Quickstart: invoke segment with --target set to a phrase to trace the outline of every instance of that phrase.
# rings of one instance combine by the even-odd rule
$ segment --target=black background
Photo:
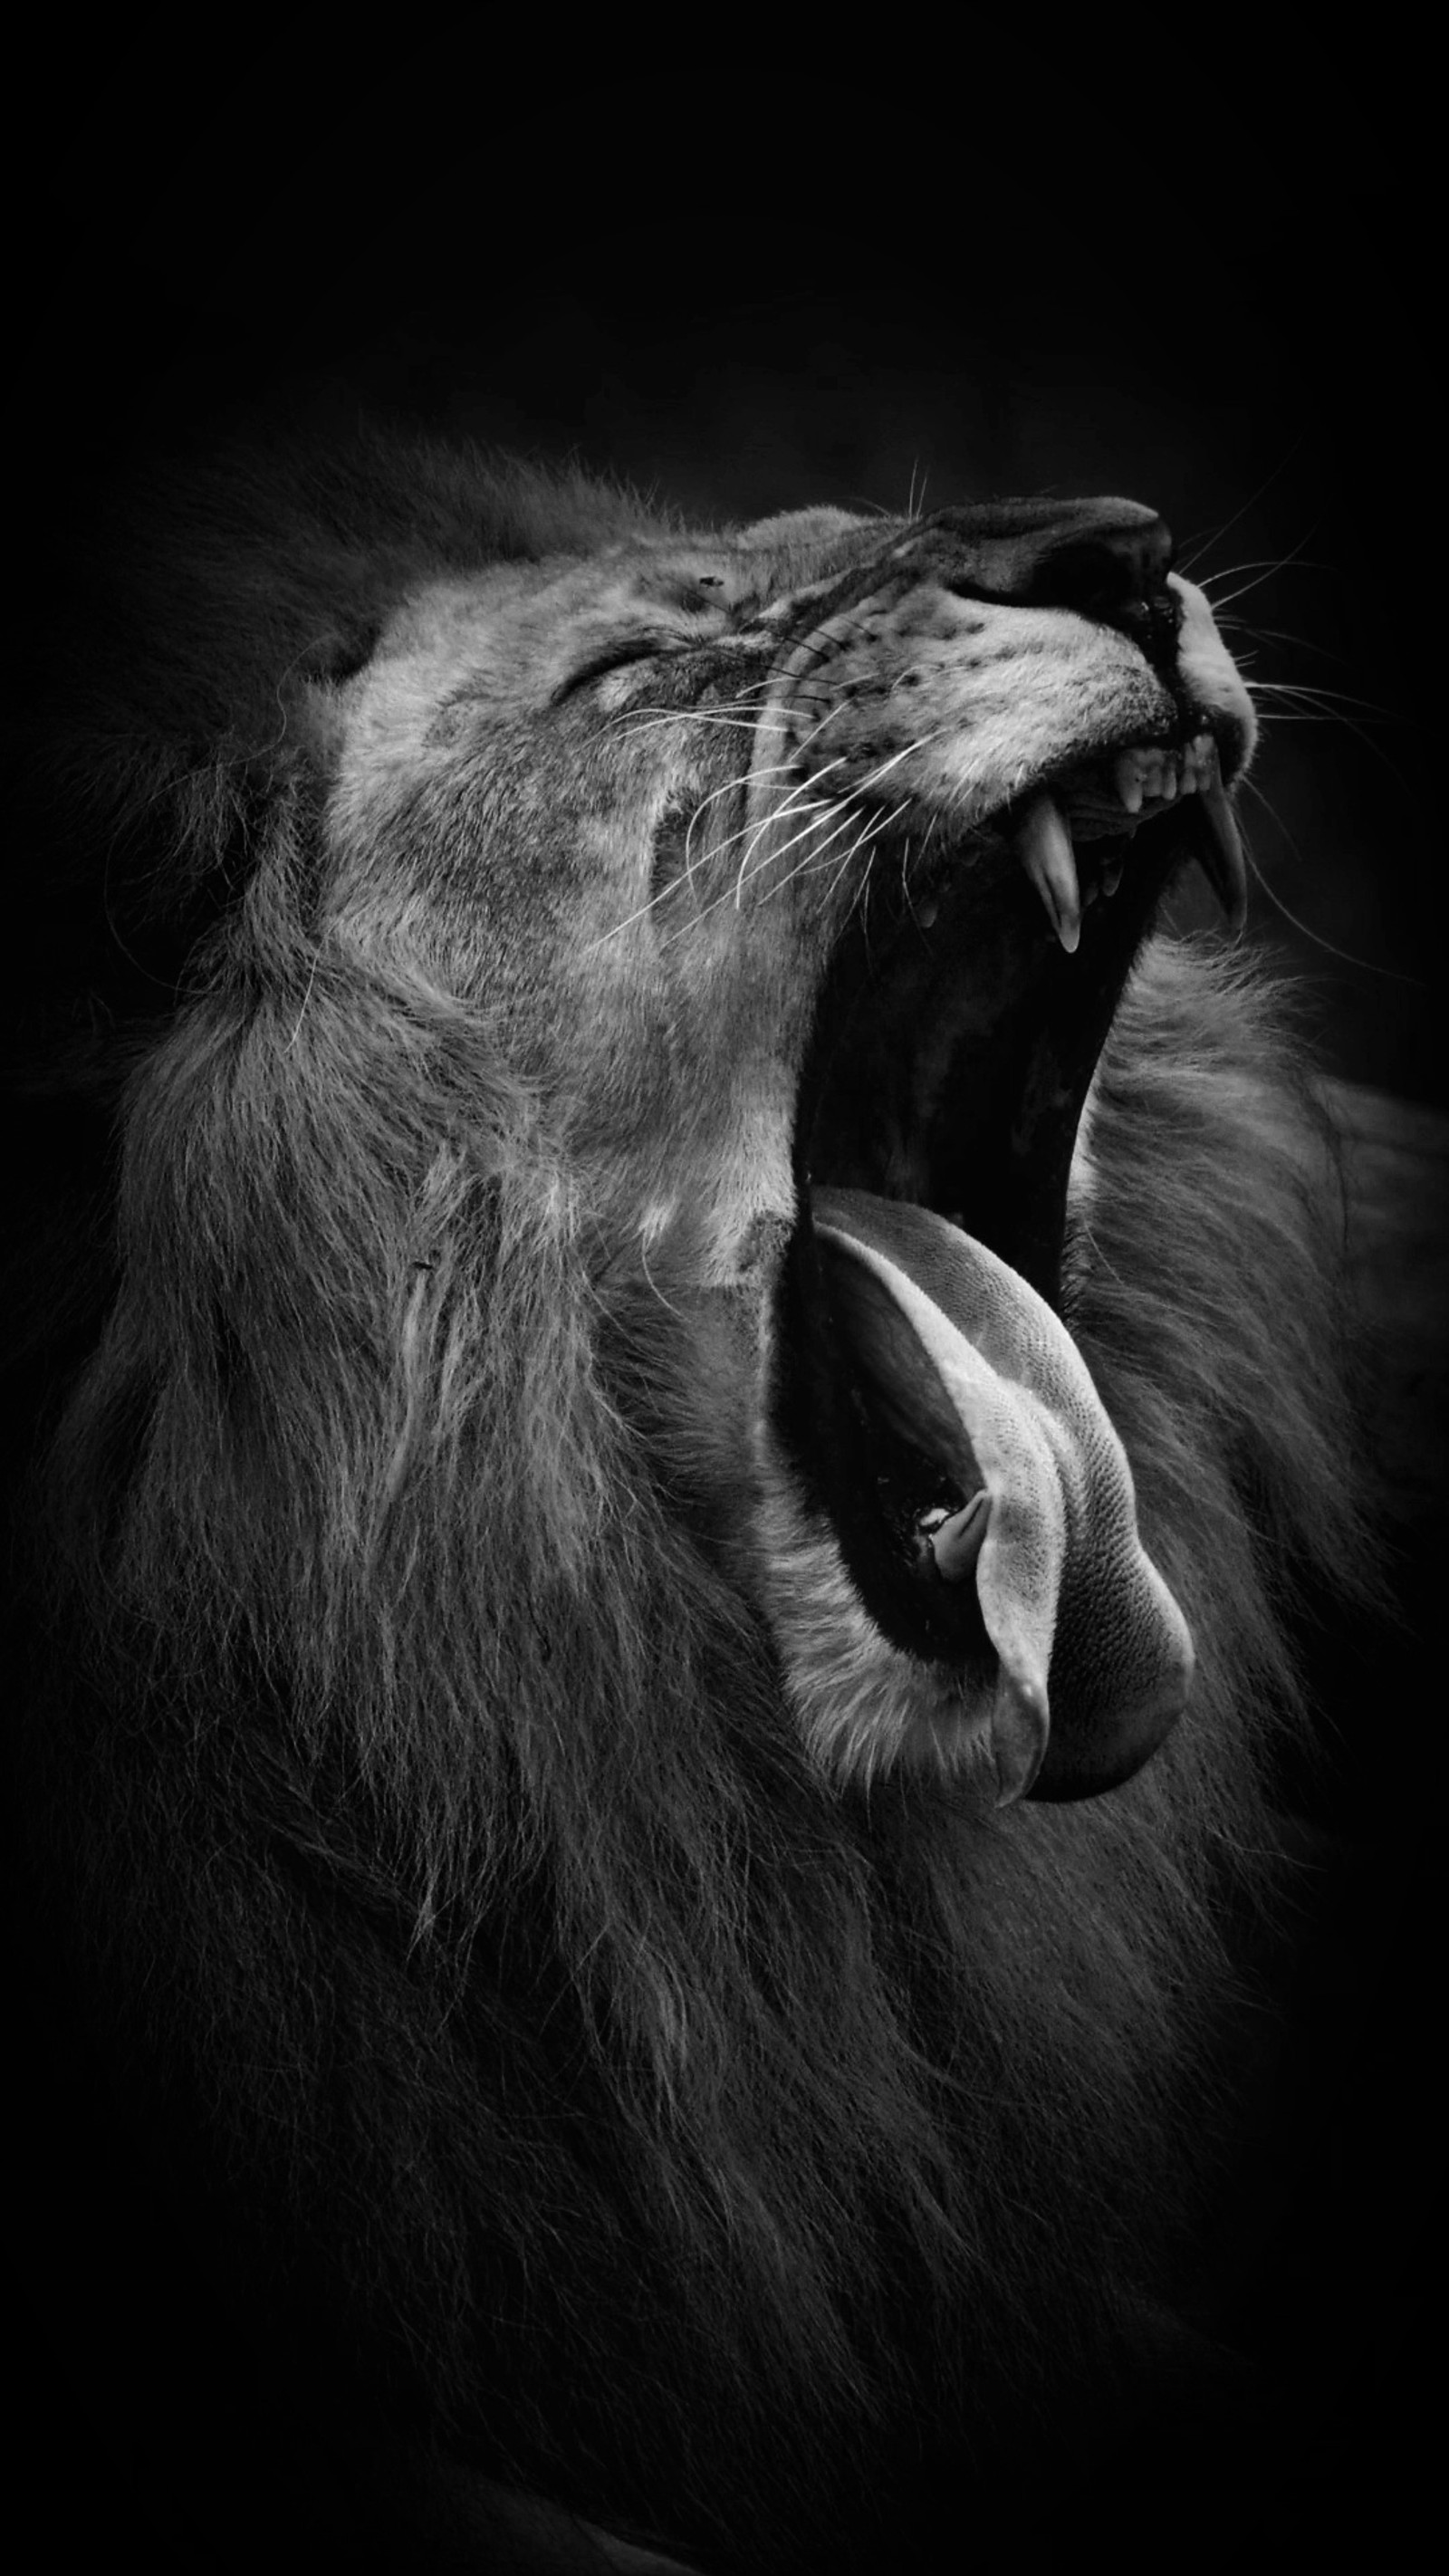
[[[1442,153],[1424,109],[1433,74],[1384,35],[1335,60],[1313,30],[1204,25],[1191,43],[1117,23],[1067,52],[1047,21],[1009,58],[964,16],[943,37],[903,19],[848,38],[824,21],[788,51],[769,20],[726,31],[676,19],[672,71],[637,23],[581,66],[564,23],[465,41],[444,27],[375,29],[301,12],[283,40],[231,25],[195,59],[113,38],[56,73],[28,144],[36,159],[13,218],[14,554],[44,580],[48,529],[68,490],[137,454],[195,449],[260,411],[342,430],[364,410],[611,470],[713,519],[821,500],[894,510],[1010,491],[1125,491],[1162,509],[1256,679],[1328,695],[1275,701],[1246,811],[1257,870],[1249,935],[1280,947],[1301,979],[1331,1068],[1422,1100],[1445,1102],[1438,718],[1443,627],[1434,246],[1426,222]],[[1285,2114],[1264,2275],[1276,2333],[1303,2351],[1335,2340],[1321,2444],[1296,2427],[1260,2539],[1272,2551],[1333,2536],[1335,2459],[1357,2443],[1353,2497],[1402,2483],[1419,2360],[1406,2319],[1420,2264],[1421,2197],[1404,2052],[1417,2035],[1377,1944],[1366,1962],[1332,1955],[1307,2005],[1313,2064]],[[70,2402],[45,2371],[36,2475],[61,2481],[62,2512],[109,2526],[89,2434],[72,2447]],[[1415,1799],[1389,1709],[1371,1797]],[[1391,1834],[1375,1845],[1363,1924],[1393,1881]],[[1295,2165],[1321,2105],[1322,2160]],[[93,2386],[118,2365],[69,2354]]]

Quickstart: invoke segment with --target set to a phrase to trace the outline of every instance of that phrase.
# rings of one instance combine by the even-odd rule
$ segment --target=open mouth
[[[799,1228],[782,1295],[776,1423],[808,1492],[833,1523],[847,1569],[876,1628],[903,1655],[959,1673],[963,1705],[984,1712],[1003,1797],[1088,1795],[1135,1771],[1186,1704],[1193,1656],[1181,1613],[1139,1540],[1130,1468],[1062,1316],[1069,1173],[1090,1083],[1134,958],[1172,876],[1195,856],[1231,919],[1242,917],[1245,866],[1223,779],[1236,747],[1202,730],[1175,744],[1136,744],[1047,780],[952,844],[905,835],[876,849],[869,898],[843,935],[823,988],[801,1092],[797,1131]]]

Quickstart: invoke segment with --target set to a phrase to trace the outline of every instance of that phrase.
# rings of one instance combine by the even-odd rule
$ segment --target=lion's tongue
[[[1136,1767],[1186,1704],[1193,1652],[1182,1612],[1140,1543],[1129,1464],[1077,1348],[1052,1310],[988,1249],[929,1211],[850,1190],[820,1189],[812,1195],[812,1215],[830,1292],[858,1359],[897,1429],[953,1478],[969,1508],[942,1532],[936,1559],[948,1581],[974,1578],[984,1625],[999,1662],[994,1695],[978,1716],[1005,1800],[1024,1793],[1047,1761],[1040,1789],[1071,1795],[1083,1781],[1102,1787]]]

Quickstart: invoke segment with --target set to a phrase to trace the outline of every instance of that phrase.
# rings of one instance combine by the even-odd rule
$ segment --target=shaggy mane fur
[[[1267,1885],[1274,1750],[1298,1698],[1284,1621],[1298,1577],[1342,1562],[1323,1498],[1346,1490],[1331,1284],[1335,1265],[1292,1055],[1251,969],[1214,945],[1159,944],[1135,975],[1096,1088],[1090,1233],[1075,1249],[1072,1324],[1133,1464],[1146,1543],[1184,1606],[1199,1653],[1192,1714],[1132,1785],[1104,1800],[980,1819],[925,1779],[840,1796],[813,1769],[787,1718],[771,1646],[735,1580],[729,1505],[745,1479],[744,1395],[669,1264],[599,1271],[540,1101],[474,1011],[403,957],[371,963],[317,935],[314,758],[300,683],[353,668],[395,600],[423,574],[598,542],[643,518],[627,498],[395,446],[349,466],[216,483],[141,572],[122,544],[44,752],[48,866],[30,1044],[32,1104],[61,1123],[34,1163],[45,1227],[25,1283],[20,1397],[33,1723],[25,1758],[42,1947],[66,1961],[147,2151],[192,2214],[223,2297],[264,2316],[264,2350],[337,2408],[721,2569],[871,2566],[917,2496],[924,2513],[1066,2416],[1089,2442],[1158,2302],[1180,2285],[1223,2098],[1224,1933]]]

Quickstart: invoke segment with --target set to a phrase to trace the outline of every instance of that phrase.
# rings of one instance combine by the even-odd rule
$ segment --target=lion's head
[[[1138,1767],[1187,1699],[1192,1651],[1181,1614],[1138,1539],[1129,1465],[1059,1313],[1067,1223],[1091,1192],[1083,1110],[1105,1034],[1162,886],[1186,853],[1202,858],[1230,908],[1242,902],[1242,863],[1227,788],[1251,746],[1252,710],[1200,594],[1169,570],[1170,540],[1148,510],[1115,502],[945,513],[918,525],[808,512],[713,542],[644,530],[591,556],[420,584],[386,626],[365,669],[328,703],[329,935],[344,955],[394,970],[403,958],[498,1033],[499,1053],[547,1110],[515,1145],[594,1297],[649,1276],[721,1361],[735,1418],[728,1472],[753,1490],[731,1533],[741,1594],[766,1616],[810,1751],[836,1779],[924,1759],[1001,1799],[1104,1788]]]
[[[97,1155],[65,1158],[97,1251],[42,1294],[25,1376],[50,1380],[34,1786],[42,1899],[154,2157],[193,2189],[227,2296],[364,2410],[530,2491],[738,2566],[874,2564],[880,2531],[1095,2386],[1163,2277],[1207,2120],[1203,2038],[1223,1972],[1213,1915],[1250,1874],[1274,1718],[1294,1697],[1278,1604],[1291,1564],[1326,1548],[1320,1501],[1341,1476],[1321,1270],[1285,1056],[1252,980],[1220,945],[1149,938],[1172,882],[1195,861],[1232,917],[1245,892],[1230,791],[1253,747],[1250,700],[1159,519],[1129,501],[997,503],[906,520],[811,510],[728,533],[683,530],[611,493],[419,449],[221,478],[107,563],[103,668],[58,689],[44,756],[65,976],[114,991],[107,1015],[54,1052],[53,1089],[102,1103]]]

